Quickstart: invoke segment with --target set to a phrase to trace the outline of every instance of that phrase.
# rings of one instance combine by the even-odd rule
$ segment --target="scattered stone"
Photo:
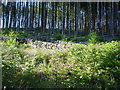
[[[16,38],[16,40],[17,42],[29,44],[31,47],[38,48],[36,47],[43,48],[53,50],[54,49],[55,50],[64,49],[71,48],[71,45],[80,44],[89,45],[87,43],[83,42],[73,41],[75,42],[68,42],[55,39],[45,39],[44,41],[31,39],[20,38]]]
[[[77,41],[73,41],[73,43],[80,43]]]
[[[88,46],[88,44],[84,42],[80,42],[78,43],[83,44],[87,46]]]

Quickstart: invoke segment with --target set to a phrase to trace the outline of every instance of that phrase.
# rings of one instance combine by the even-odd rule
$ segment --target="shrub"
[[[62,38],[62,35],[60,34],[56,34],[52,36],[54,37],[52,38],[55,38],[59,40],[63,39]]]
[[[98,38],[96,33],[95,32],[91,32],[88,36],[87,38],[87,42],[94,43],[98,41]]]

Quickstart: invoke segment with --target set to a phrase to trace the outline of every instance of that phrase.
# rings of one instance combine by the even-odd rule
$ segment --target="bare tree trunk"
[[[10,12],[11,10],[10,21],[9,28],[13,27],[12,26],[13,16],[13,11],[12,2],[8,2],[10,3]]]
[[[76,38],[78,34],[78,4],[80,3],[76,2],[75,5],[75,28],[74,37]]]
[[[51,33],[53,34],[54,32],[54,28],[55,30],[54,26],[55,28],[55,2],[52,2],[52,29]]]
[[[14,24],[13,22],[13,27],[16,28],[16,2],[14,2],[14,20],[13,18],[14,22],[13,20]]]
[[[116,5],[115,16],[115,21],[116,23],[115,28],[116,26],[115,30],[116,28],[116,33],[119,37],[120,35],[120,14],[118,13],[119,7],[119,5],[117,1],[116,3],[115,7]]]
[[[34,12],[35,2],[33,2],[33,6],[32,9],[33,7],[32,12],[33,15],[32,16],[32,28],[34,28],[34,22],[35,24],[34,19]]]
[[[113,21],[114,16],[113,18],[114,12],[114,2],[111,2],[110,5],[110,35],[113,39],[114,37],[114,27],[113,24],[114,26]]]
[[[45,15],[46,9],[46,2],[42,2],[42,14],[41,21],[41,25],[44,33],[45,28],[45,24],[46,20],[45,17],[46,13]]]
[[[47,2],[45,2],[45,6],[44,15],[44,31],[46,29],[47,19],[47,10],[46,6]]]
[[[33,20],[32,11],[32,2],[30,2],[30,27],[31,29],[33,25],[32,24]]]
[[[112,38],[114,38],[114,2],[112,2],[111,13],[111,21],[112,29],[111,27],[112,33]]]
[[[8,28],[9,18],[9,3],[8,1],[6,8],[6,26],[4,27]]]
[[[37,15],[38,17],[37,12],[38,6],[38,2],[36,0],[35,5],[36,5],[35,8],[36,6],[35,15],[35,27],[36,29],[38,25],[37,21],[38,23],[37,19]]]
[[[26,2],[26,6],[25,19],[25,27],[27,30],[28,26],[28,2]]]
[[[21,18],[21,2],[17,3],[19,4],[19,9],[18,13],[19,11],[18,16],[18,23],[17,27],[20,28],[21,26],[21,20],[20,22]]]
[[[97,2],[97,30],[96,31],[98,32],[100,28],[100,10],[99,5],[100,7],[100,2]]]
[[[68,2],[67,7],[67,28],[69,36],[70,34],[70,14],[71,16],[70,12],[71,14],[70,10],[71,12],[70,7],[70,2]]]
[[[40,26],[40,9],[41,3],[39,1],[39,8],[38,19],[38,29]]]
[[[102,36],[104,39],[104,10],[103,1],[101,4],[101,24]]]
[[[55,23],[54,21],[55,25],[54,26],[56,30],[57,20],[57,16],[58,18],[57,14],[57,10],[58,6],[57,8],[58,4],[59,3],[55,2],[55,14],[54,12],[55,16],[54,14],[55,18]]]
[[[2,10],[3,14],[2,12],[3,16],[2,15],[3,20],[2,25],[3,23],[2,28],[4,28],[5,18],[5,13],[4,15],[5,7],[3,3],[2,6]]]
[[[92,29],[92,3],[90,1],[89,6],[90,4],[89,9],[90,7],[89,16],[89,30],[91,33]]]
[[[65,4],[66,3],[62,2],[63,6],[62,7],[63,11],[62,9],[63,13],[62,11],[62,35],[63,35],[66,33],[64,32],[65,28]]]

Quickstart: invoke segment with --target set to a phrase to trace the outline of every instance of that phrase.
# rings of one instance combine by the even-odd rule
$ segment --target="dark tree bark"
[[[10,21],[9,28],[13,27],[12,26],[13,16],[13,11],[12,2],[8,2],[10,3],[10,12],[11,10]]]
[[[39,1],[39,7],[38,18],[38,29],[40,26],[40,11],[41,3]]]
[[[65,33],[64,29],[65,31],[65,3],[63,1],[62,5],[63,3],[62,10],[63,8],[62,12],[63,10],[62,15],[62,35],[66,34]]]
[[[104,37],[104,10],[103,1],[101,4],[101,27],[102,33],[102,37]]]
[[[70,20],[71,14],[70,10],[71,12],[70,7],[70,2],[68,2],[67,7],[67,28],[69,36],[70,34],[70,29],[71,31],[70,25]]]
[[[2,28],[4,28],[5,18],[5,13],[4,15],[5,7],[3,3],[2,5],[2,10],[3,14],[2,12],[3,17],[2,15],[3,22],[1,23],[3,23]]]
[[[78,34],[78,4],[80,3],[75,3],[75,28],[74,37],[76,38]]]
[[[52,29],[51,33],[54,33],[54,28],[55,30],[54,26],[55,28],[55,2],[53,2],[52,5]]]
[[[55,22],[53,23],[55,23],[54,27],[56,30],[57,19],[58,15],[57,17],[57,10],[58,6],[57,8],[58,4],[57,2],[53,5],[55,5],[55,14],[54,12],[55,16],[54,14],[55,18]]]
[[[91,33],[92,29],[92,3],[90,1],[89,6],[89,30]]]
[[[6,8],[6,26],[4,27],[8,28],[9,18],[9,3],[8,1]]]
[[[100,28],[100,23],[101,25],[100,20],[100,2],[97,2],[97,25],[96,32],[99,32]]]
[[[26,10],[25,15],[25,27],[27,30],[28,24],[28,2],[26,2],[26,5],[25,12]]]
[[[110,3],[112,4],[111,9],[111,33],[113,39],[114,37],[114,2]]]
[[[45,26],[46,22],[46,2],[42,2],[42,13],[41,22],[41,26],[43,30],[43,32],[44,32],[46,25]]]

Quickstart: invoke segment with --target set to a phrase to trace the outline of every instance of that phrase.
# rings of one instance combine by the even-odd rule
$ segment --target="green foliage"
[[[22,35],[17,33],[16,33],[13,31],[9,32],[9,34],[7,36],[10,38],[3,41],[3,45],[10,48],[11,47],[21,47],[26,48],[30,46],[26,44],[21,44],[18,42],[16,42],[16,38],[20,36],[18,35]],[[23,31],[22,33],[24,33]]]
[[[103,42],[105,41],[103,37],[98,37],[98,41]]]
[[[91,32],[88,36],[87,38],[87,42],[92,43],[94,43],[98,41],[98,38],[96,33],[95,32]]]
[[[56,38],[57,40],[61,40],[62,39],[62,35],[60,34],[56,34],[52,36],[54,37],[52,38]]]
[[[113,40],[116,41],[120,41],[120,37],[114,37]]]
[[[19,45],[18,41],[17,43],[15,39],[10,38],[10,39],[5,41],[3,45],[9,47],[13,46],[14,47],[18,47]]]
[[[15,31],[11,31],[8,36],[11,38],[17,38],[19,34],[14,32]]]
[[[67,50],[54,52],[48,53],[46,54],[42,51],[31,57],[23,53],[25,52],[18,47],[7,48],[2,52],[3,66],[2,64],[3,72],[3,85],[5,85],[9,87],[16,87],[43,88],[54,88],[58,87],[75,88],[85,87],[110,88],[120,88],[119,86],[120,76],[119,78],[120,72],[120,60],[119,62],[120,54],[120,42],[114,41],[108,43],[92,44],[87,45],[89,46],[81,45],[75,45],[71,48]]]
[[[111,88],[109,87],[114,87],[116,88],[119,83],[120,78],[118,77],[120,68],[119,67],[119,63],[120,63],[119,59],[120,55],[119,56],[120,50],[120,45],[119,47],[120,42],[113,42],[109,43],[102,43],[102,45],[96,45],[90,44],[90,46],[88,47],[83,45],[79,45],[75,46],[69,50],[68,51],[53,53],[53,54],[49,56],[49,63],[44,63],[46,62],[40,63],[40,65],[34,70],[38,71],[38,70],[43,73],[49,75],[53,74],[49,78],[53,79],[54,81],[63,85],[63,87],[104,87],[104,88],[106,87]],[[45,55],[43,59],[48,56]],[[112,69],[115,68],[114,70]],[[43,69],[40,69],[41,68]],[[56,75],[58,76],[55,76]]]
[[[24,56],[24,54],[21,49],[18,49],[20,48],[14,46],[14,45],[5,46],[3,42],[4,47],[3,45],[2,49],[3,47],[3,51],[1,51],[2,63],[2,71],[3,85],[13,88],[11,87],[17,87],[18,84],[19,85],[18,87],[22,86],[20,85],[24,86],[20,83],[21,81],[20,82],[21,79],[20,78],[22,77],[23,73],[25,70],[30,71],[32,71],[33,64],[32,63],[29,59],[28,56]],[[20,81],[19,84],[18,83],[18,81]]]

